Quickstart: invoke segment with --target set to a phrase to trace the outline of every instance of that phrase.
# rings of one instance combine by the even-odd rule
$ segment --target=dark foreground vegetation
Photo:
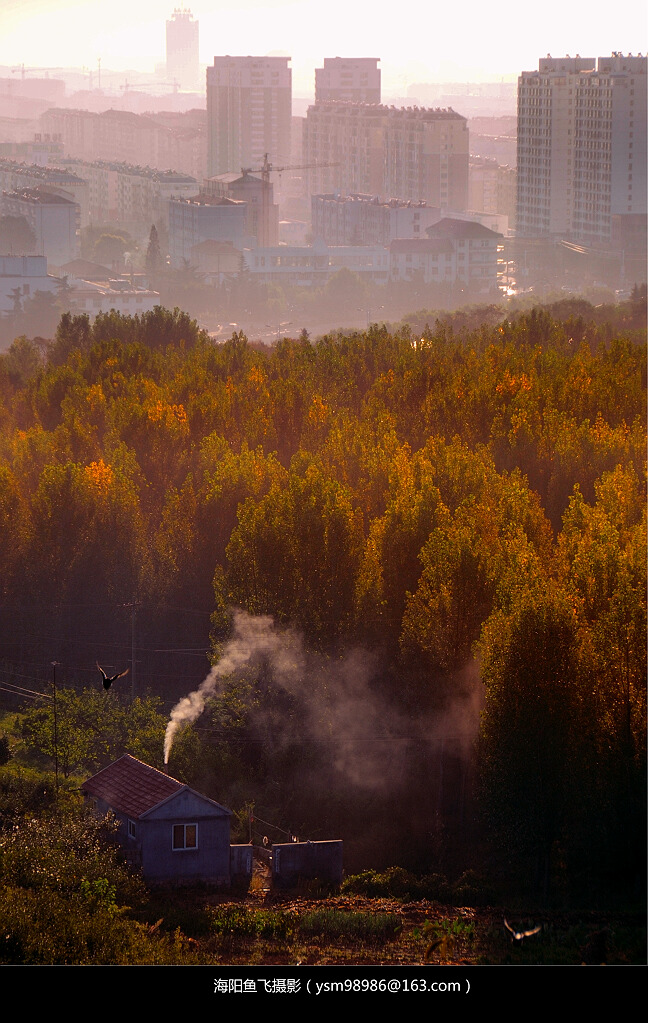
[[[53,767],[52,661],[56,661],[59,780],[84,777],[126,751],[161,767],[162,737],[170,706],[199,685],[231,641],[233,608],[264,617],[271,642],[240,671],[221,675],[199,720],[181,729],[171,752],[170,772],[236,811],[233,840],[248,841],[252,806],[255,837],[343,838],[349,873],[398,865],[431,886],[411,899],[455,900],[463,882],[473,894],[460,905],[507,905],[526,912],[617,909],[641,903],[645,887],[646,375],[645,289],[635,289],[632,302],[600,309],[575,299],[516,313],[477,308],[409,327],[281,341],[271,350],[252,347],[241,334],[215,347],[186,315],[159,310],[141,318],[64,316],[51,343],[18,338],[0,359],[0,671],[4,709],[0,753],[11,781],[2,805],[2,870],[12,924],[56,913],[57,902],[15,869],[6,842],[20,842],[50,808],[51,782],[29,789],[24,771]],[[80,953],[13,949],[4,961],[111,960],[105,941],[114,930],[125,950],[155,937],[161,961],[194,954],[187,937],[121,911],[137,901],[106,868],[78,872],[70,889],[62,872],[46,891],[104,921]],[[419,922],[421,949],[442,940],[426,912]],[[95,662],[112,672],[132,669],[105,694]]]
[[[347,877],[339,894],[321,891],[313,883],[294,893],[271,892],[268,877],[260,866],[247,892],[234,894],[203,887],[146,889],[138,878],[123,866],[110,839],[113,831],[110,819],[98,820],[84,812],[71,788],[64,786],[54,807],[54,778],[32,771],[0,768],[3,825],[0,835],[0,963],[40,965],[107,964],[116,965],[275,964],[332,965],[630,964],[646,961],[644,914],[628,911],[557,910],[509,902],[505,907],[486,898],[493,895],[475,875],[467,874],[453,886],[438,875],[420,879],[399,867]],[[514,943],[504,924],[507,914],[518,926],[541,929],[528,940]]]

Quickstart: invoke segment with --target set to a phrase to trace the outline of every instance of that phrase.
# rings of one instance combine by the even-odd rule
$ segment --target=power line
[[[44,693],[40,693],[18,687],[6,688],[6,685],[0,683],[0,690],[11,694],[31,699],[38,699],[42,698],[51,700],[52,697]]]

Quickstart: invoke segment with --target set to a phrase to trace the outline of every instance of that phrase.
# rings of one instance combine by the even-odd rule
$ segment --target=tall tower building
[[[379,104],[381,100],[381,72],[378,66],[379,58],[324,58],[324,67],[315,69],[315,103],[333,101],[372,103]]]
[[[646,231],[646,85],[647,59],[614,53],[608,58],[541,58],[537,72],[523,72],[518,83],[517,234],[524,237],[562,237],[588,245],[607,245],[616,240],[624,247],[623,239]]]
[[[190,10],[183,7],[174,9],[171,19],[166,21],[166,68],[168,80],[177,82],[183,91],[202,91],[203,84],[200,77],[199,54],[199,23],[194,21]]]
[[[208,177],[246,168],[261,169],[266,153],[270,163],[276,167],[290,164],[291,117],[292,111],[292,74],[288,57],[217,56],[207,71]]]

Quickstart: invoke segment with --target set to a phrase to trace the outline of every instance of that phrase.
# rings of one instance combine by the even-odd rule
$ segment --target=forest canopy
[[[309,649],[332,664],[353,650],[366,650],[374,669],[368,692],[400,723],[463,712],[479,742],[474,804],[486,813],[493,840],[527,857],[543,884],[559,857],[573,876],[614,864],[633,874],[640,870],[642,840],[636,834],[645,788],[646,335],[636,302],[610,308],[607,319],[585,303],[540,307],[499,318],[460,313],[420,326],[281,340],[271,349],[251,345],[241,333],[216,346],[186,314],[159,309],[142,317],[64,315],[50,344],[19,337],[0,358],[0,595],[4,679],[45,677],[55,656],[66,683],[80,691],[96,680],[95,659],[123,668],[137,643],[137,690],[171,702],[197,686],[229,634],[231,608],[271,616],[278,627],[298,629]],[[206,711],[205,726],[177,743],[178,770],[222,802],[259,793],[280,813],[282,779],[291,778],[291,814],[312,821],[306,782],[300,786],[298,745],[274,748],[258,732],[259,711],[278,698],[263,678],[235,680]],[[412,753],[402,777],[401,814],[435,813],[447,795],[421,782],[430,768],[429,749]],[[335,826],[357,812],[352,792],[345,810],[332,796],[318,808],[325,824]],[[309,723],[307,706],[293,696],[280,705],[294,736]],[[317,772],[323,751],[309,748],[309,772]],[[411,849],[412,859],[423,856],[425,827]]]

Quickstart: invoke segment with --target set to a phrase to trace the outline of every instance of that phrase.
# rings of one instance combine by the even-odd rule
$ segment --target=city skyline
[[[200,25],[200,61],[209,65],[216,54],[291,56],[294,94],[307,94],[314,90],[314,70],[326,56],[380,56],[384,93],[405,95],[408,86],[420,82],[515,80],[520,72],[536,68],[538,56],[576,54],[595,58],[613,51],[646,53],[648,36],[645,5],[637,0],[621,0],[613,6],[598,0],[590,6],[584,19],[582,5],[546,0],[542,22],[530,19],[528,13],[507,20],[498,17],[495,10],[469,0],[457,11],[429,13],[420,3],[407,0],[397,8],[397,18],[384,0],[374,3],[370,16],[336,0],[330,0],[322,14],[311,0],[243,0],[234,8],[219,9],[211,0],[201,0],[187,5]],[[107,8],[94,0],[5,0],[0,13],[0,65],[6,67],[79,67],[111,69],[151,71],[165,60],[165,27],[175,5],[169,0],[141,0],[134,25],[132,5],[116,0]],[[430,26],[428,32],[421,32],[422,23]]]

